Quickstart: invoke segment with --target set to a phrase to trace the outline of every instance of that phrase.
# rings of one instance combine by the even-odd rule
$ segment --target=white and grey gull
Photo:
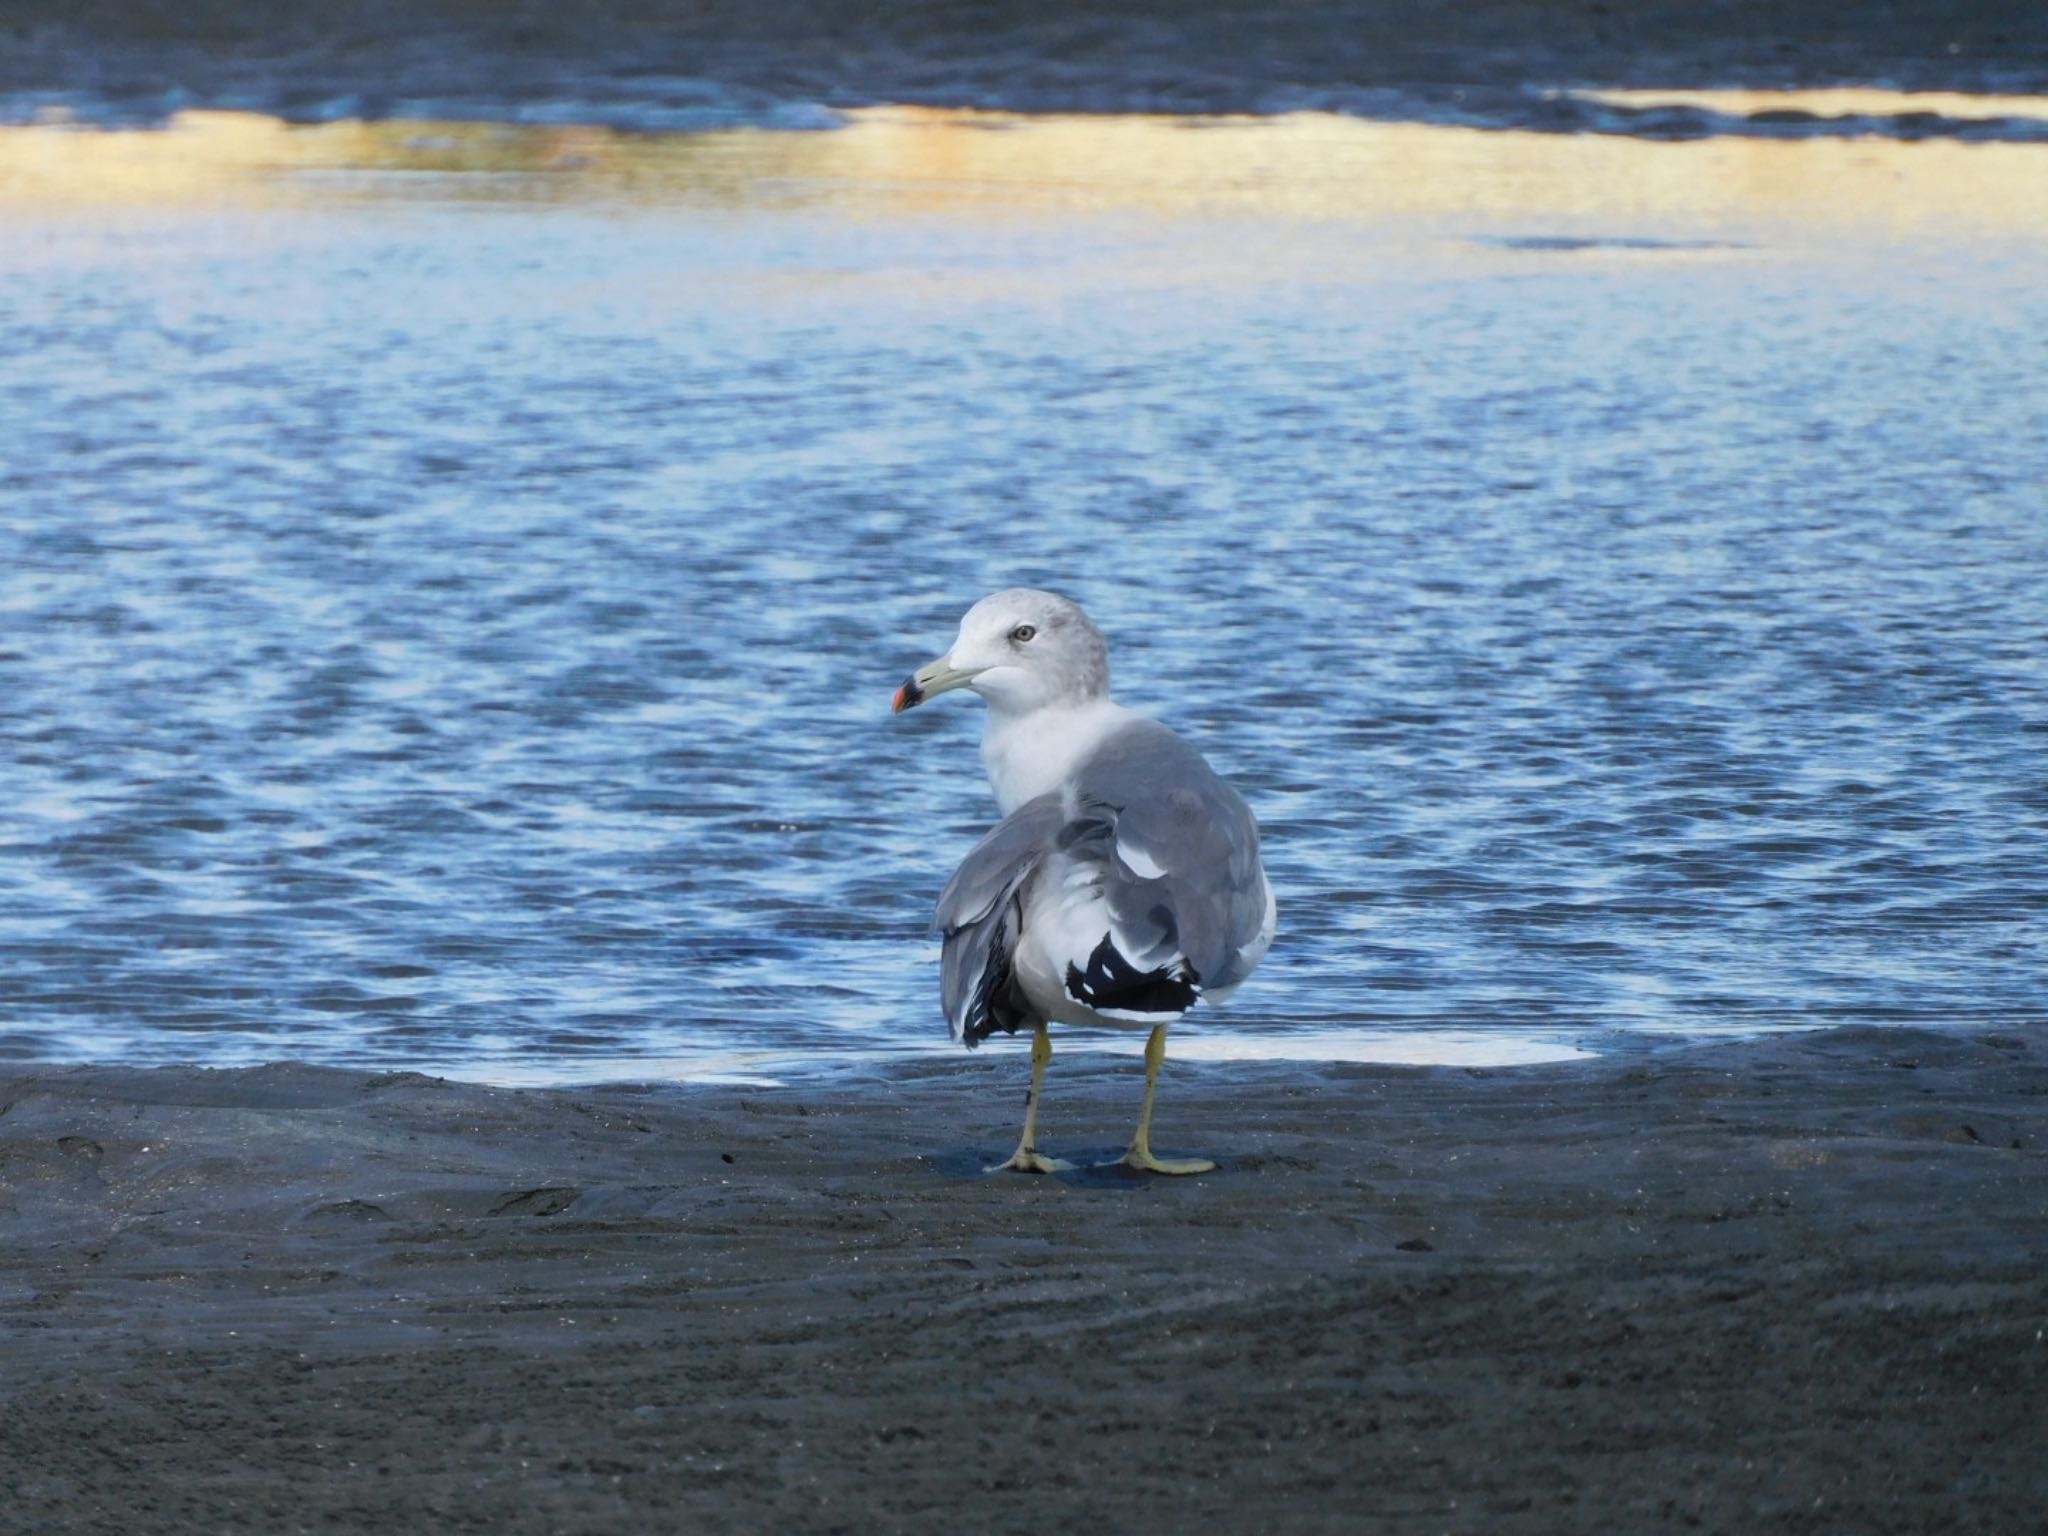
[[[1050,592],[1019,588],[986,596],[968,611],[947,654],[915,672],[894,694],[897,714],[950,689],[972,688],[989,706],[981,753],[1002,817],[963,860],[939,898],[934,925],[942,937],[941,1000],[953,1037],[972,1047],[996,1031],[1032,1030],[1032,1081],[1017,1152],[995,1169],[1048,1173],[1068,1166],[1037,1151],[1036,1120],[1050,1044],[1049,1023],[1149,1029],[1143,1107],[1123,1165],[1150,1173],[1189,1174],[1212,1170],[1211,1161],[1159,1159],[1149,1147],[1152,1104],[1168,1028],[1200,1002],[1219,1002],[1235,990],[1270,948],[1278,912],[1260,860],[1258,827],[1245,801],[1176,732],[1111,700],[1106,641],[1077,604]]]

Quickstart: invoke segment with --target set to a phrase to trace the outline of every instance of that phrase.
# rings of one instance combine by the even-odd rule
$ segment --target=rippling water
[[[990,815],[969,699],[890,719],[889,691],[983,590],[1023,581],[1072,592],[1110,633],[1120,695],[1193,734],[1260,813],[1283,916],[1280,944],[1213,1031],[1496,1039],[1519,1048],[1834,1022],[2010,1022],[2048,1014],[2048,175],[2048,146],[1855,143],[1649,144],[1320,121],[1188,126],[877,115],[834,133],[677,137],[205,121],[165,134],[0,134],[0,1054],[224,1062],[283,1055],[545,1078],[724,1053],[895,1048],[943,1041],[926,917],[942,879]]]

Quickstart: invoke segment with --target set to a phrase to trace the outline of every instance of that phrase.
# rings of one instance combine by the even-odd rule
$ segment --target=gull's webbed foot
[[[1148,1148],[1132,1147],[1119,1160],[1099,1166],[1107,1168],[1119,1167],[1146,1173],[1175,1176],[1196,1175],[1214,1171],[1218,1165],[1213,1161],[1205,1159],[1164,1159],[1154,1156]]]
[[[1007,1161],[988,1167],[985,1171],[992,1174],[1007,1171],[1049,1174],[1069,1170],[1073,1165],[1067,1161],[1048,1157],[1031,1148],[1020,1146]]]

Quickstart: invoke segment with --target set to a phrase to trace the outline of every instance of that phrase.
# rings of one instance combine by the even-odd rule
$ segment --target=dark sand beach
[[[2035,1026],[1972,1038],[1863,1028],[1580,1064],[1506,1070],[1170,1066],[1159,1143],[1224,1159],[1201,1180],[983,1177],[978,1165],[1009,1150],[1024,1061],[1016,1050],[790,1085],[507,1090],[286,1065],[231,1071],[19,1067],[0,1077],[0,1522],[10,1532],[841,1530],[2029,1532],[2048,1503],[2048,1033]],[[1133,1061],[1068,1054],[1055,1061],[1043,1141],[1064,1153],[1114,1151],[1137,1095]]]

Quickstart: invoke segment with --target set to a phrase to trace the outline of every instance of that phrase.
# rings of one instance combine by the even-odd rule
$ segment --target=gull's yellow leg
[[[1141,1117],[1134,1140],[1120,1164],[1139,1171],[1171,1175],[1199,1174],[1214,1170],[1216,1163],[1203,1159],[1165,1160],[1155,1157],[1150,1150],[1149,1135],[1156,1081],[1165,1053],[1166,1025],[1159,1025],[1152,1030],[1145,1049],[1146,1079]]]
[[[1032,1077],[1027,1099],[1027,1113],[1018,1148],[1006,1162],[990,1167],[987,1172],[1018,1171],[1038,1173],[1052,1173],[1071,1167],[1067,1162],[1042,1156],[1035,1148],[1035,1124],[1045,1068],[1053,1053],[1046,1023],[1041,1021],[1037,1026],[1031,1049]]]

